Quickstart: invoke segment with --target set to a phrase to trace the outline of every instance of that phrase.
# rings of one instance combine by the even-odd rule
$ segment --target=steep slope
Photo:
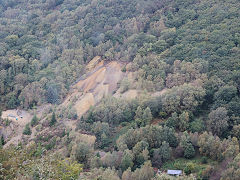
[[[80,78],[78,82],[73,86],[65,99],[63,103],[56,107],[60,109],[71,106],[75,109],[77,114],[79,118],[85,113],[89,110],[89,108],[99,102],[103,97],[114,94],[118,88],[118,84],[123,78],[127,74],[121,71],[123,64],[116,61],[114,61],[107,63],[98,56],[91,61],[90,61],[86,68],[87,72],[84,76]],[[19,110],[14,109],[12,110],[3,111],[2,115],[2,119],[9,121],[9,125],[1,127],[1,134],[3,134],[7,142],[4,147],[8,147],[10,144],[16,145],[24,139],[23,131],[25,126],[30,122],[33,116],[34,112],[30,110],[28,111],[23,111],[23,109],[19,115]],[[45,124],[45,121],[49,119],[49,108],[47,104],[37,108],[36,113],[39,118],[41,117],[41,123]],[[76,121],[69,119],[64,119],[59,123],[75,132],[76,125]],[[52,129],[46,128],[37,132],[35,126],[32,130],[32,134],[27,141],[30,141],[37,137],[37,136],[43,132],[50,131]],[[47,106],[48,111],[44,110],[46,116],[42,116],[43,112],[40,110]],[[83,135],[78,133],[78,136],[80,137]]]
[[[86,69],[87,70],[86,74],[79,78],[78,82],[75,83],[70,89],[67,96],[63,102],[59,105],[55,107],[58,114],[61,114],[62,110],[70,107],[75,110],[79,120],[82,115],[86,113],[90,108],[101,101],[101,99],[107,96],[112,95],[117,98],[130,99],[138,98],[137,97],[142,94],[146,94],[146,92],[132,88],[130,88],[123,93],[121,92],[120,83],[124,78],[129,81],[134,82],[134,73],[129,71],[128,68],[124,73],[122,70],[125,64],[116,61],[106,62],[98,55],[87,64]],[[50,118],[52,105],[47,104],[37,107],[36,111],[32,110],[26,111],[21,111],[20,115],[17,110],[7,110],[2,113],[2,119],[8,119],[10,122],[10,126],[3,126],[1,129],[1,134],[3,134],[8,143],[4,145],[7,147],[11,144],[17,145],[20,141],[26,140],[26,142],[30,142],[36,138],[40,135],[51,131],[51,127],[47,127],[46,123]],[[30,122],[32,118],[34,113],[41,119],[39,123],[46,128],[41,129],[39,126],[37,132],[35,127],[31,127],[32,132],[31,137],[25,137],[22,133],[26,125]],[[80,137],[84,135],[76,131],[75,132],[77,121],[74,119],[65,116],[61,118],[59,123],[64,127],[71,130],[74,134]],[[157,96],[166,92],[166,89],[162,90],[163,91],[152,93],[148,92],[148,94],[153,96]],[[96,138],[89,135],[85,134],[90,138]],[[15,120],[17,116],[18,120]],[[43,116],[43,112],[45,113]]]
[[[125,73],[121,71],[122,67],[122,64],[116,61],[113,61],[109,63],[104,63],[104,61],[99,59],[99,57],[95,57],[87,66],[88,72],[86,75],[86,77],[75,84],[67,97],[61,106],[67,106],[71,103],[76,110],[79,117],[83,115],[89,108],[100,101],[104,96],[111,95],[117,90],[118,86],[118,84],[126,74],[127,73]]]

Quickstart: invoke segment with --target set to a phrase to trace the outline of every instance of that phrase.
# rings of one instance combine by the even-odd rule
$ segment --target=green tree
[[[72,159],[67,159],[63,160],[59,160],[57,163],[57,172],[56,172],[59,179],[67,180],[70,179],[77,179],[81,171],[82,173],[83,169],[83,165],[81,164],[79,164],[75,161],[70,160]]]
[[[78,162],[84,164],[85,166],[90,157],[92,152],[92,148],[89,144],[81,142],[81,144],[80,142],[77,146],[76,153],[75,157],[76,155],[76,159]]]
[[[149,125],[153,118],[152,115],[151,111],[149,107],[148,107],[144,110],[143,115],[142,117],[143,121],[142,125],[144,126]]]
[[[162,98],[163,104],[163,108],[167,113],[171,113],[175,112],[179,113],[183,111],[195,111],[197,106],[201,105],[204,99],[205,94],[205,90],[202,87],[198,86],[194,86],[190,84],[183,84],[183,85],[175,87],[174,87],[167,92],[163,94]]]
[[[142,127],[147,125],[150,124],[151,120],[153,119],[151,111],[149,107],[147,107],[144,111],[139,105],[135,113],[136,114],[135,117],[135,121],[138,127]]]
[[[227,159],[227,158],[231,158],[237,156],[238,153],[239,155],[239,143],[237,138],[235,137],[231,138],[233,139],[229,138],[226,140],[224,141],[223,139],[223,143],[224,145],[226,141],[227,143],[226,142],[227,146],[226,149],[225,147],[223,154],[222,152],[223,157]]]
[[[187,144],[184,148],[184,157],[189,159],[194,157],[195,155],[195,150],[192,144],[191,143],[187,143]]]
[[[139,142],[134,146],[132,152],[133,150],[134,159],[134,163],[136,167],[140,167],[148,158],[148,151],[145,150],[147,150],[149,146],[148,142],[147,142],[143,140]]]
[[[189,113],[187,112],[182,112],[184,113],[180,114],[179,119],[179,129],[182,131],[188,130],[187,129],[189,125]]]
[[[53,112],[51,118],[50,122],[50,126],[52,126],[57,122],[55,112]]]
[[[107,136],[105,132],[101,135],[101,142],[100,147],[103,148],[107,146],[110,142],[110,140],[108,136]]]
[[[230,162],[227,168],[227,169],[224,170],[221,175],[221,180],[228,179],[234,180],[238,180],[240,176],[240,154],[238,154],[231,163]]]
[[[32,132],[31,131],[29,123],[27,124],[26,125],[24,129],[23,132],[24,135],[31,135]]]
[[[150,161],[148,161],[144,163],[145,164],[141,166],[141,168],[136,169],[132,174],[131,178],[133,179],[131,180],[149,180],[153,178],[154,176],[154,172]]]
[[[189,159],[193,157],[194,157],[195,153],[195,150],[192,144],[190,137],[186,131],[185,131],[181,137],[180,144],[181,148],[182,147],[184,151],[184,157]]]
[[[123,154],[123,156],[121,162],[121,168],[123,172],[129,168],[132,168],[134,164],[133,163],[133,156],[130,150],[125,150]]]
[[[0,146],[3,146],[5,143],[4,136],[2,134],[0,142]]]
[[[222,143],[219,137],[217,136],[213,136],[212,133],[209,133],[205,132],[199,136],[198,144],[199,148],[199,151],[201,155],[209,157],[214,160],[219,160],[219,161],[223,159],[222,154]]]
[[[175,111],[174,113],[172,113],[171,117],[168,118],[166,122],[166,126],[173,128],[177,127],[179,122],[178,121],[179,117],[178,119],[178,115]]]
[[[199,132],[199,133],[203,131],[205,127],[204,128],[204,124],[203,120],[199,119],[197,119],[193,121],[190,123],[190,128],[189,129],[193,132]]]
[[[171,155],[171,147],[168,145],[170,144],[164,141],[161,146],[159,150],[161,155],[162,162],[165,162],[170,159]]]
[[[137,125],[138,126],[140,127],[142,123],[143,111],[141,107],[142,106],[138,106],[136,112],[135,113],[135,117],[134,118]]]
[[[164,141],[168,142],[171,147],[177,147],[178,143],[178,142],[174,129],[170,128],[166,126],[165,125],[162,129],[162,133],[160,133],[162,136],[162,141]]]
[[[234,125],[232,131],[233,136],[238,137],[236,138],[240,139],[240,124],[238,125]]]
[[[2,149],[4,144],[4,139],[2,134],[0,141],[0,149]]]
[[[159,147],[158,149],[152,149],[151,152],[153,152],[152,155],[151,161],[154,167],[161,167],[163,162],[162,163],[162,158]]]
[[[38,119],[35,113],[31,121],[31,123],[30,123],[32,127],[36,125],[38,121]]]
[[[131,180],[132,179],[132,175],[131,168],[129,168],[123,172],[122,176],[122,180]]]
[[[112,180],[120,180],[120,179],[116,171],[116,170],[108,168],[103,172],[103,173],[101,177],[100,177],[96,179],[109,180],[111,179]]]
[[[211,111],[208,117],[208,129],[214,133],[215,134],[219,136],[220,136],[227,130],[228,126],[228,124],[229,118],[227,114],[227,110],[224,108],[222,107],[220,107],[215,110]]]
[[[214,98],[216,101],[220,101],[222,100],[226,102],[230,102],[232,98],[236,96],[237,94],[237,88],[234,86],[230,86],[226,85],[226,86],[219,88],[219,90],[215,93]]]
[[[92,128],[92,132],[97,136],[95,137],[100,138],[103,133],[106,133],[104,134],[109,135],[110,131],[110,128],[108,123],[97,121],[99,122],[94,122]]]

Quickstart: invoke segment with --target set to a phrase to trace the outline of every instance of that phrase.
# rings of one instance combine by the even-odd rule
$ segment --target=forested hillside
[[[240,0],[96,0],[0,0],[0,111],[5,115],[8,109],[20,109],[30,114],[26,124],[20,124],[5,117],[0,118],[1,149],[0,154],[0,179],[86,179],[119,180],[202,179],[238,179],[240,175],[240,155],[239,151],[240,129]],[[180,177],[169,176],[164,172],[169,169],[183,169],[184,175]],[[16,127],[18,145],[9,146],[13,127]],[[156,174],[156,168],[165,173]],[[24,127],[23,134],[17,134]]]

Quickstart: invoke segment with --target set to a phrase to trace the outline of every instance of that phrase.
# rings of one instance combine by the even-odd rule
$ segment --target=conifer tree
[[[32,127],[36,125],[38,121],[38,119],[35,113],[31,121],[31,125]]]
[[[23,132],[24,135],[31,135],[32,132],[31,131],[29,123],[27,124],[26,125]]]
[[[50,123],[50,126],[52,126],[57,122],[55,114],[55,112],[53,112],[52,115]]]

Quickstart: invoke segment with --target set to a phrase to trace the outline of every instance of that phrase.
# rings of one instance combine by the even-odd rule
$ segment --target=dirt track
[[[22,133],[24,129],[26,124],[30,122],[33,116],[29,113],[27,111],[23,111],[23,109],[19,115],[18,110],[14,109],[13,110],[9,110],[5,111],[2,112],[2,119],[7,119],[11,122],[10,125],[4,128],[4,133],[7,139],[10,138],[11,138],[4,146],[5,149],[7,147],[11,144],[17,145],[21,140],[22,138]]]

